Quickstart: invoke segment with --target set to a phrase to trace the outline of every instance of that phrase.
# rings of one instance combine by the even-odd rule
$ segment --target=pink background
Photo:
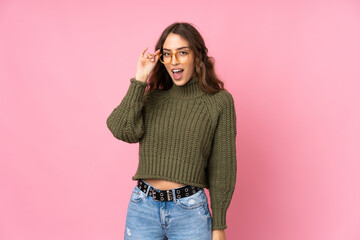
[[[228,213],[227,239],[263,240],[360,240],[360,95],[360,2],[348,0],[244,1],[129,1],[125,2],[105,0],[41,1],[0,0],[0,7],[0,208],[0,240],[81,240],[109,240],[122,239],[127,205],[134,183],[131,178],[137,167],[138,144],[129,144],[116,140],[107,128],[106,119],[125,94],[135,71],[137,58],[143,48],[148,47],[153,51],[154,45],[163,29],[175,21],[193,22],[205,39],[211,56],[215,57],[217,72],[234,98],[237,112],[237,146],[238,170],[236,190]]]

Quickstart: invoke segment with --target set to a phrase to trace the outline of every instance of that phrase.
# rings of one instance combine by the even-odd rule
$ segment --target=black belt
[[[173,200],[173,194],[172,190],[161,190],[155,189],[151,186],[149,185],[141,179],[139,179],[137,183],[138,188],[143,192],[146,194],[148,191],[148,195],[152,196],[152,198],[156,201],[169,201]],[[176,188],[175,191],[176,199],[177,199],[190,196],[194,194],[200,190],[201,188],[197,187],[193,187],[188,185],[178,188]],[[149,190],[147,189],[150,188]]]

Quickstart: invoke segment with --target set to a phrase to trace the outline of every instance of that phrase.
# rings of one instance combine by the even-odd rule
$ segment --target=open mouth
[[[175,80],[179,80],[183,75],[184,69],[183,69],[177,68],[179,69],[173,69],[171,70],[173,74],[173,76]]]

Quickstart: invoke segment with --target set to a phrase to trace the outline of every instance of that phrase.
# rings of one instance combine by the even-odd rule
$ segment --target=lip
[[[171,71],[176,70],[185,70],[182,68],[172,68]]]

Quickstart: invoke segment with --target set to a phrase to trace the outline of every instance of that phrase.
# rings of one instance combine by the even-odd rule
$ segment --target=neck
[[[177,85],[173,83],[173,86],[168,90],[170,94],[174,96],[174,97],[185,98],[195,98],[200,96],[205,93],[200,89],[200,88],[198,84],[198,78],[196,77],[192,77],[187,83],[181,86],[177,86]]]

